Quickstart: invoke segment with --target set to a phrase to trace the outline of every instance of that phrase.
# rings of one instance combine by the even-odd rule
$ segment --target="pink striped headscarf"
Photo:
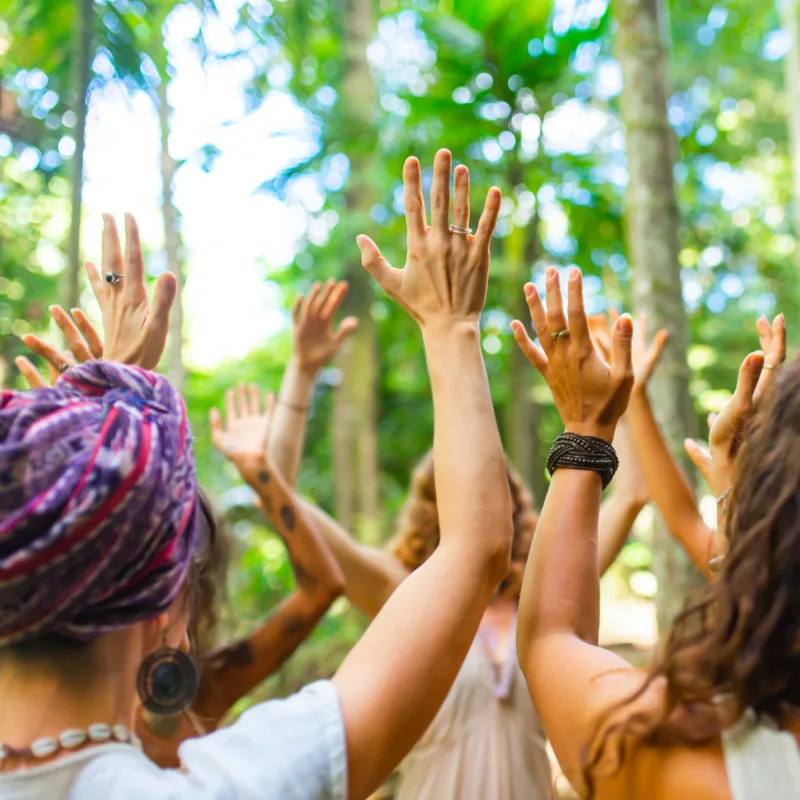
[[[82,640],[156,616],[171,605],[184,582],[195,545],[197,482],[191,435],[182,398],[165,378],[138,368],[99,361],[72,368],[52,389],[0,393],[0,645],[26,641],[53,633]]]

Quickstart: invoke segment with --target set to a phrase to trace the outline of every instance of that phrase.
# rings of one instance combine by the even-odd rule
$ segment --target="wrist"
[[[618,422],[602,425],[594,421],[574,422],[565,422],[565,433],[570,433],[597,438],[605,441],[609,444],[612,444],[614,439]]]
[[[313,364],[308,362],[304,362],[295,352],[291,357],[289,362],[288,369],[292,372],[296,379],[302,381],[304,385],[309,384],[313,385],[321,369],[320,364]]]

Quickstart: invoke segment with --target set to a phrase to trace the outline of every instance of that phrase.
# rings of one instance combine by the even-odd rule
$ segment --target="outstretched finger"
[[[760,347],[765,353],[769,351],[773,340],[773,329],[765,315],[762,315],[757,321],[756,325],[759,336],[759,341]]]
[[[578,268],[574,267],[570,270],[568,285],[568,306],[569,328],[571,335],[586,351],[590,351],[592,344],[589,332],[589,323],[586,315],[583,296],[582,275]]]
[[[426,213],[422,188],[421,168],[418,159],[411,157],[405,160],[403,171],[404,195],[404,209],[409,240],[422,237],[427,231]]]
[[[469,169],[464,165],[460,165],[455,168],[454,175],[454,196],[452,216],[452,225],[463,228],[469,228],[470,212],[469,192],[470,188],[469,175]]]
[[[401,271],[393,268],[382,254],[377,246],[371,238],[361,234],[357,239],[362,258],[362,265],[373,278],[390,297],[396,297],[400,282]]]
[[[756,351],[745,358],[740,368],[735,391],[731,400],[731,405],[736,407],[738,411],[750,408],[753,402],[753,397],[763,370],[765,359],[764,352]]]
[[[669,337],[669,332],[665,329],[658,331],[646,353],[646,369],[647,377],[650,376],[660,360]]]
[[[23,356],[19,356],[15,358],[15,364],[22,375],[29,385],[31,389],[46,388],[46,383],[30,360]]]
[[[450,151],[441,148],[437,153],[434,160],[433,175],[431,194],[431,228],[449,236],[450,212],[450,182],[452,157]]]
[[[545,282],[547,306],[547,321],[551,333],[555,333],[568,330],[567,320],[564,311],[558,271],[553,267],[548,267],[546,271],[546,278]]]
[[[614,325],[612,332],[612,368],[615,372],[629,376],[633,376],[632,359],[633,322],[629,314],[622,314]]]
[[[121,274],[125,274],[125,266],[119,234],[115,218],[110,214],[103,214],[103,220],[104,222],[102,244],[102,269],[103,273],[107,273],[111,272]]]
[[[75,365],[75,361],[70,354],[63,353],[33,334],[27,334],[21,338],[25,344],[33,352],[43,358],[58,374],[63,373],[67,369]]]
[[[227,424],[230,426],[233,421],[239,418],[236,406],[236,395],[233,389],[229,388],[226,392],[225,398],[226,402],[226,410]]]
[[[128,296],[137,298],[146,293],[144,260],[138,225],[132,214],[126,213],[125,218],[126,233],[125,254],[125,290]]]
[[[357,317],[346,317],[340,324],[334,336],[337,345],[341,344],[358,326],[359,323]]]
[[[538,291],[534,284],[528,283],[523,287],[533,326],[542,348],[546,354],[552,350],[552,343],[545,309]]]
[[[307,319],[308,317],[316,314],[317,300],[321,290],[321,283],[315,280],[304,302],[301,316],[303,320]]]
[[[299,320],[300,311],[304,300],[303,295],[298,295],[293,302],[291,309],[291,316],[294,324],[296,325]]]
[[[252,411],[250,408],[249,399],[246,385],[241,381],[237,386],[237,408],[241,416],[245,417],[252,415]]]
[[[213,445],[224,454],[224,450],[222,446],[222,440],[224,433],[223,423],[220,412],[215,408],[211,408],[209,416],[209,420],[211,435],[211,440]]]
[[[685,439],[684,444],[685,450],[696,467],[703,476],[707,483],[711,486],[712,470],[712,466],[710,457],[707,451],[698,443],[691,439]]]
[[[75,308],[71,310],[72,316],[83,336],[89,348],[92,358],[99,359],[103,358],[104,347],[102,339],[95,328],[81,309]]]
[[[250,413],[253,415],[261,415],[261,400],[260,391],[258,385],[252,382],[249,386],[249,401]]]
[[[491,240],[494,233],[500,209],[502,196],[500,189],[496,187],[492,187],[487,194],[485,204],[476,231],[474,241],[479,250],[488,252]]]
[[[710,431],[716,421],[718,414],[713,412],[710,412],[707,417],[707,426]]]
[[[338,310],[347,294],[350,285],[345,281],[339,281],[335,285],[321,311],[321,316],[325,319],[331,319]]]
[[[336,283],[333,278],[329,278],[324,285],[323,285],[314,305],[314,310],[315,316],[321,317],[323,309],[329,299],[331,293],[335,287]]]
[[[142,358],[141,366],[146,369],[155,369],[163,353],[169,332],[171,310],[177,295],[177,281],[173,273],[165,272],[158,278],[154,290],[151,308],[146,321],[144,331],[145,344],[144,349],[147,355]],[[175,333],[180,336],[180,331]]]
[[[53,318],[65,337],[66,342],[69,349],[78,362],[82,363],[94,359],[87,344],[75,323],[63,309],[57,305],[52,305],[49,309]]]
[[[539,372],[545,379],[547,378],[548,360],[546,355],[530,338],[523,324],[517,320],[511,322],[511,327],[514,338],[523,353],[529,361]]]
[[[85,262],[85,268],[86,274],[94,295],[103,311],[105,302],[107,285],[98,267],[92,262]]]

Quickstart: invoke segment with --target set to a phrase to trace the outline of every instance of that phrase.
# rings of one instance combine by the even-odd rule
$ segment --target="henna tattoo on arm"
[[[258,479],[261,484],[266,484],[270,482],[271,477],[269,472],[265,470],[261,470],[258,475]]]
[[[304,615],[296,614],[298,615],[288,615],[282,622],[282,630],[285,635],[292,637],[304,633],[309,624],[308,618]]]
[[[243,640],[223,647],[208,657],[207,663],[207,667],[211,670],[219,674],[223,674],[231,669],[239,669],[250,666],[254,663],[255,657],[253,645],[247,640]]]
[[[303,563],[290,552],[290,558],[294,571],[296,577],[297,585],[302,588],[312,590],[316,588],[319,584],[319,578],[305,567]]]
[[[293,533],[295,526],[295,511],[290,505],[283,505],[280,510],[280,518],[288,533]]]

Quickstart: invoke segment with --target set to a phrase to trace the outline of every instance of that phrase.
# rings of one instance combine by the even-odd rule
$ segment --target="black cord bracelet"
[[[601,476],[603,489],[609,485],[619,467],[619,461],[613,446],[604,440],[596,437],[579,435],[572,433],[564,433],[556,438],[549,453],[547,461],[547,469],[551,476],[559,468],[577,469],[595,472]]]

